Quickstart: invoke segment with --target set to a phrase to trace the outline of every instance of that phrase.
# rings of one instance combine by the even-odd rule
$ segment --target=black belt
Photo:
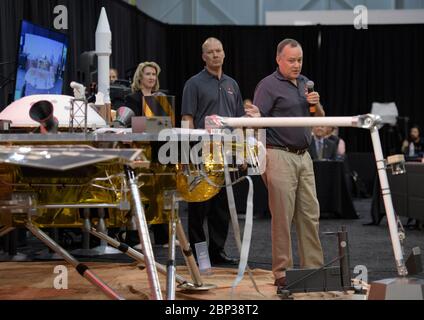
[[[303,155],[307,150],[307,148],[303,149],[297,149],[292,147],[284,146],[266,145],[266,147],[272,149],[276,149],[285,151],[299,155]]]

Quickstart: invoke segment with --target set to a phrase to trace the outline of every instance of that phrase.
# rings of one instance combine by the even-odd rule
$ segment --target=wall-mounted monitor
[[[25,96],[40,94],[62,94],[63,89],[64,75],[66,64],[69,40],[67,35],[23,20],[21,23],[21,27],[17,57],[16,78],[14,96],[15,101]]]

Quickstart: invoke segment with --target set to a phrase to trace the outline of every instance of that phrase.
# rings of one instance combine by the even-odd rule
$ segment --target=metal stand
[[[0,237],[3,236],[5,237],[4,242],[4,252],[0,253],[0,262],[12,262],[26,261],[28,260],[28,256],[24,254],[18,252],[17,248],[18,236],[18,230],[12,227],[4,226],[0,231]]]
[[[151,290],[151,295],[154,300],[162,300],[162,294],[159,281],[154,257],[146,220],[143,206],[142,206],[140,193],[138,187],[137,178],[132,168],[126,165],[125,168],[125,172],[131,192],[133,200],[133,210],[135,213],[136,223],[142,247],[144,253],[147,272],[149,283]]]
[[[90,215],[90,209],[88,208],[84,208],[83,213],[84,217],[83,221],[82,236],[82,247],[83,248],[74,250],[71,252],[73,255],[80,256],[94,256],[99,255],[99,252],[93,249],[90,249],[90,232],[91,228]]]
[[[69,124],[69,128],[70,132],[82,131],[82,132],[86,133],[88,128],[87,127],[87,110],[88,106],[87,104],[87,100],[83,99],[71,99],[71,104]]]
[[[130,214],[129,220],[126,226],[125,231],[125,243],[129,244],[131,247],[141,252],[142,248],[140,242],[136,243],[138,244],[134,244],[135,242],[135,236],[137,233],[137,239],[138,237],[136,219],[134,210],[131,209]],[[140,241],[138,238],[137,241]]]
[[[122,253],[118,250],[108,246],[106,241],[102,240],[100,242],[100,246],[97,247],[92,249],[93,251],[97,252],[97,255],[119,254]],[[99,208],[98,210],[99,220],[97,226],[97,231],[107,234],[108,231],[106,226],[104,216],[105,218],[105,213],[104,208]]]

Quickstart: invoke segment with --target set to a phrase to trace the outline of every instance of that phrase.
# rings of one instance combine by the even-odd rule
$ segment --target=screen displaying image
[[[17,67],[14,100],[17,100],[25,96],[40,94],[62,94],[64,73],[68,48],[68,40],[66,35],[31,23],[26,21],[22,21],[17,61]]]

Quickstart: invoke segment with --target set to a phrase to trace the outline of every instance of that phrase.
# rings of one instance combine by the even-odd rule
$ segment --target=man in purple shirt
[[[275,279],[275,285],[281,287],[286,286],[286,269],[293,267],[290,229],[293,221],[296,226],[300,263],[301,268],[318,267],[323,265],[323,254],[318,232],[319,228],[319,204],[317,199],[312,160],[307,150],[311,140],[311,129],[306,127],[289,128],[285,127],[267,128],[267,141],[266,170],[262,177],[268,189],[270,210],[272,215],[272,269]],[[306,86],[307,78],[301,74],[303,55],[302,46],[294,39],[285,39],[278,44],[276,59],[278,66],[276,71],[259,82],[255,91],[253,104],[257,106],[264,117],[305,117],[310,115],[310,110],[315,110],[314,116],[325,116],[324,111],[320,103],[320,98],[317,92],[308,92]]]

